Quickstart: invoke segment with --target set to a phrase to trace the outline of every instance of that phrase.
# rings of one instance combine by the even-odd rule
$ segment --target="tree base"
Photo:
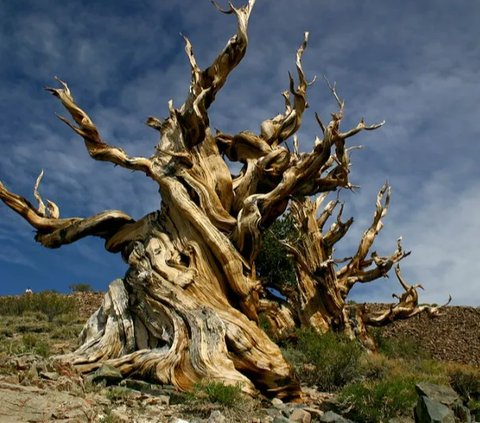
[[[176,310],[167,308],[164,300],[157,298],[139,298],[139,292],[146,294],[146,290],[134,291],[128,283],[118,279],[111,283],[100,308],[91,316],[80,334],[81,346],[71,354],[63,357],[71,362],[82,373],[90,373],[104,364],[114,366],[126,377],[132,377],[162,384],[171,384],[183,391],[190,391],[195,384],[206,380],[219,381],[227,385],[239,385],[245,394],[254,395],[259,391],[267,396],[293,400],[300,397],[300,385],[288,364],[283,358],[278,348],[256,325],[237,311],[228,317],[225,311],[216,310],[208,306],[201,306],[187,311],[177,304]]]

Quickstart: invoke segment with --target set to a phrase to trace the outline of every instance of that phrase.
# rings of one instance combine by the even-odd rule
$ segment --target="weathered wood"
[[[169,115],[166,119],[148,118],[147,124],[161,133],[160,139],[151,157],[130,157],[123,149],[105,143],[92,119],[76,102],[67,84],[59,80],[60,88],[47,88],[62,104],[73,120],[59,117],[83,138],[87,151],[93,159],[110,162],[130,170],[143,172],[158,185],[162,203],[161,208],[136,221],[121,211],[109,210],[87,218],[60,218],[60,209],[52,202],[44,203],[38,191],[43,172],[35,182],[34,193],[38,208],[0,183],[0,199],[37,229],[36,239],[46,247],[55,248],[90,235],[103,237],[107,251],[121,253],[129,268],[124,278],[112,282],[101,307],[89,320],[81,334],[82,346],[68,357],[83,372],[92,371],[105,362],[116,367],[124,374],[172,384],[183,390],[190,390],[196,382],[207,378],[241,386],[250,395],[259,390],[268,395],[292,399],[300,395],[300,384],[278,347],[258,325],[258,313],[263,313],[276,337],[286,336],[299,323],[324,332],[329,329],[342,330],[352,336],[366,336],[365,325],[380,325],[397,318],[405,318],[423,311],[435,314],[437,309],[418,305],[416,286],[409,286],[397,275],[405,290],[396,306],[374,315],[346,306],[346,296],[356,282],[368,282],[386,274],[393,265],[407,255],[400,247],[389,257],[367,256],[387,211],[390,193],[387,185],[380,191],[373,223],[363,236],[356,253],[341,269],[336,270],[332,248],[347,232],[354,219],[342,221],[340,211],[335,222],[324,232],[324,226],[339,203],[331,200],[321,213],[319,208],[327,193],[342,188],[353,188],[348,179],[350,162],[346,140],[360,131],[378,129],[384,123],[368,126],[362,121],[346,133],[339,130],[345,108],[333,85],[328,84],[339,108],[326,126],[316,114],[322,134],[310,152],[300,152],[297,136],[306,107],[308,84],[302,65],[302,57],[307,46],[308,32],[296,53],[297,87],[293,77],[289,76],[289,90],[284,93],[285,111],[261,123],[259,133],[241,132],[235,135],[211,131],[208,109],[234,69],[244,57],[248,42],[248,22],[255,0],[249,0],[244,6],[223,11],[236,17],[237,31],[209,67],[203,70],[197,65],[191,41],[185,38],[185,49],[191,68],[190,90],[184,104],[177,108],[169,101]],[[268,296],[254,265],[266,230],[289,206],[303,237],[288,247],[296,262],[298,285],[288,303]],[[244,164],[239,176],[232,176],[223,156]],[[281,144],[294,137],[294,152]],[[316,195],[314,203],[307,197]]]

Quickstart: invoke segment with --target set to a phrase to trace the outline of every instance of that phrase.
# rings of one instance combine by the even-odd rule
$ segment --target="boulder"
[[[421,395],[418,400],[417,405],[415,409],[415,423],[455,423],[455,419],[454,412],[449,408],[445,405],[441,403],[426,396]]]
[[[450,386],[439,385],[427,382],[421,382],[416,385],[416,390],[419,395],[427,397],[432,400],[436,401],[448,407],[452,407],[456,404],[462,403],[459,396]]]

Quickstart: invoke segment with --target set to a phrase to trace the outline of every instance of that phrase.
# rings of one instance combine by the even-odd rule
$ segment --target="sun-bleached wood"
[[[349,181],[350,149],[345,147],[346,140],[361,131],[378,129],[384,123],[368,126],[362,119],[357,126],[345,132],[339,130],[345,108],[333,85],[328,85],[339,107],[327,125],[316,115],[322,134],[310,152],[300,152],[297,133],[307,106],[307,93],[309,86],[301,63],[308,41],[308,32],[296,53],[296,79],[289,74],[289,88],[283,95],[286,110],[260,124],[259,133],[245,131],[233,135],[217,130],[212,134],[208,110],[230,74],[243,58],[248,44],[248,22],[255,0],[250,0],[243,6],[220,10],[237,18],[237,30],[210,66],[202,70],[196,60],[190,40],[185,37],[185,50],[191,69],[190,89],[185,101],[178,109],[170,100],[168,118],[148,117],[146,124],[160,132],[160,139],[151,157],[131,157],[123,150],[105,142],[91,117],[78,105],[66,83],[57,78],[59,88],[47,88],[62,104],[72,118],[58,117],[83,138],[87,151],[92,158],[145,174],[159,187],[161,208],[136,221],[122,211],[108,210],[86,218],[60,218],[60,208],[51,201],[43,202],[39,192],[43,171],[33,187],[38,208],[0,183],[0,199],[37,229],[35,239],[46,247],[55,248],[87,236],[103,237],[107,251],[121,254],[129,266],[124,278],[112,282],[100,308],[89,320],[81,334],[82,346],[68,357],[82,372],[90,372],[105,363],[115,366],[124,374],[172,384],[182,390],[189,390],[198,382],[206,379],[241,385],[245,392],[252,394],[259,390],[268,395],[291,399],[300,396],[299,382],[277,346],[258,325],[259,314],[263,314],[278,335],[286,335],[299,321],[322,332],[331,328],[355,335],[353,325],[380,325],[397,318],[404,318],[425,310],[435,315],[436,308],[418,307],[417,287],[408,285],[397,272],[405,291],[396,305],[380,313],[369,314],[359,307],[352,311],[346,304],[346,298],[354,283],[370,281],[385,275],[392,266],[407,255],[400,246],[390,257],[366,256],[382,225],[381,219],[387,211],[390,193],[387,185],[380,191],[372,225],[364,234],[355,255],[340,270],[334,267],[333,245],[345,235],[353,220],[341,221],[341,207],[336,220],[326,232],[323,228],[339,201],[330,201],[321,212],[319,208],[329,191],[353,188]],[[264,232],[289,207],[299,227],[305,235],[297,245],[287,245],[296,262],[299,292],[287,305],[268,297],[255,267]],[[224,157],[244,165],[238,175],[231,174]],[[285,143],[293,138],[293,152]]]

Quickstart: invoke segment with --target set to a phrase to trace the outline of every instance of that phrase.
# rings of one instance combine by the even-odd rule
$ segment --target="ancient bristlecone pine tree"
[[[339,130],[345,105],[330,86],[340,108],[326,125],[317,119],[323,134],[309,153],[299,153],[296,138],[293,152],[281,145],[300,128],[308,87],[301,61],[307,42],[307,34],[296,55],[297,83],[291,76],[289,91],[284,93],[286,111],[260,124],[260,133],[244,132],[233,135],[220,132],[212,133],[207,112],[231,71],[239,64],[247,48],[247,25],[255,0],[249,0],[245,6],[224,11],[235,16],[238,23],[237,32],[210,66],[202,71],[197,64],[189,40],[185,39],[192,77],[188,97],[179,109],[169,102],[169,115],[166,119],[148,118],[147,124],[161,133],[160,139],[152,157],[130,157],[125,151],[104,142],[91,118],[77,105],[66,83],[58,80],[61,87],[47,89],[62,102],[74,121],[60,118],[83,138],[88,152],[93,158],[146,174],[159,186],[161,207],[137,221],[121,211],[108,210],[87,218],[61,218],[58,207],[49,200],[45,206],[38,192],[41,175],[36,182],[34,192],[38,207],[0,185],[0,198],[36,229],[36,240],[46,247],[55,248],[87,236],[104,237],[107,251],[121,254],[129,267],[124,277],[111,283],[101,308],[90,318],[81,335],[83,345],[70,357],[81,372],[90,372],[105,362],[116,367],[124,374],[172,384],[185,391],[202,379],[218,380],[230,384],[240,383],[246,393],[260,392],[281,397],[294,397],[300,393],[299,383],[277,346],[258,325],[258,316],[262,312],[279,334],[298,324],[307,325],[321,332],[331,328],[362,338],[366,336],[365,325],[380,325],[395,319],[409,317],[423,310],[434,313],[437,309],[418,305],[416,288],[408,285],[399,277],[405,291],[397,304],[380,313],[368,314],[360,307],[345,305],[348,292],[356,282],[367,282],[382,276],[406,254],[399,248],[391,257],[367,256],[388,206],[389,188],[385,186],[380,192],[373,224],[364,234],[356,254],[338,269],[332,257],[333,246],[347,231],[352,221],[342,222],[339,216],[327,232],[321,230],[338,202],[329,202],[321,213],[317,213],[326,193],[350,186],[348,178],[350,161],[346,140],[361,131],[375,129],[382,125],[367,126],[363,120],[354,128],[345,132]],[[286,307],[268,297],[255,269],[255,260],[261,246],[264,231],[289,207],[304,236],[288,247],[297,264],[298,290],[289,298],[291,307]],[[231,161],[243,163],[240,174],[233,177],[224,159],[225,155]]]

